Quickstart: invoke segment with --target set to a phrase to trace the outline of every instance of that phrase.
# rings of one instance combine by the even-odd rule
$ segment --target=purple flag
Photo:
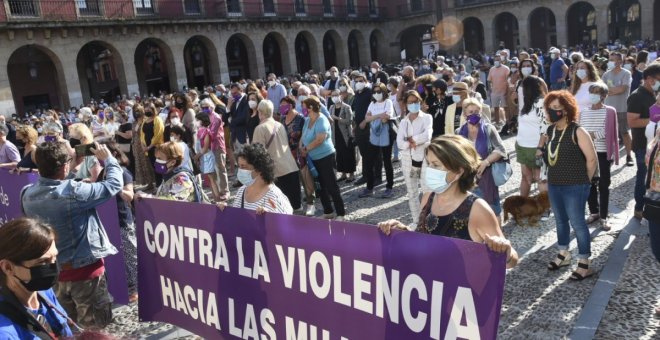
[[[114,299],[114,303],[124,304],[128,304],[128,295],[127,282],[123,254],[121,250],[121,237],[119,227],[118,214],[116,200],[113,198],[101,206],[97,208],[97,212],[112,244],[119,250],[118,254],[105,258],[105,264],[108,282],[108,288]],[[0,170],[0,226],[10,220],[23,216],[20,200],[20,191],[26,186],[36,182],[39,178],[38,173],[12,174],[4,170]]]
[[[410,232],[395,232],[387,237],[373,226],[267,213],[261,217],[248,210],[227,208],[222,213],[216,206],[148,199],[136,202],[139,264],[139,315],[142,320],[172,323],[206,338],[297,339],[496,339],[505,275],[505,255],[491,252],[482,244]]]

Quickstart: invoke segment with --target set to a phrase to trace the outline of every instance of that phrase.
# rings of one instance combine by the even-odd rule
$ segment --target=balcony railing
[[[505,2],[505,0],[455,0],[455,8],[468,7],[484,5],[493,4],[491,3]]]
[[[410,0],[409,4],[399,5],[398,8],[399,16],[419,15],[432,13],[434,9],[434,2],[431,0]]]
[[[319,18],[349,20],[375,20],[388,18],[388,7],[358,6],[334,5],[330,7],[322,3],[314,4],[292,1],[288,3],[273,1],[274,5],[258,0],[246,0],[242,1],[230,0],[207,1],[193,0],[3,0],[7,20],[14,21],[28,20],[45,21],[74,21],[89,17],[95,20],[139,19],[141,20],[184,19],[191,16],[203,19],[229,19],[242,18],[270,20],[296,20],[315,20]],[[397,13],[390,13],[395,17],[421,13],[431,8],[431,0],[419,0],[420,6],[401,7]],[[0,21],[4,20],[0,11]]]

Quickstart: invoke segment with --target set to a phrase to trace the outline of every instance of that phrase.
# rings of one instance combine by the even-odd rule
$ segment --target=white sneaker
[[[345,220],[345,216],[337,216],[333,219],[336,221],[343,221]]]
[[[314,216],[316,211],[315,207],[316,206],[312,204],[307,206],[305,210],[305,216]]]
[[[325,219],[331,220],[336,218],[337,216],[334,212],[332,213],[328,214],[324,214],[323,213],[322,218]]]

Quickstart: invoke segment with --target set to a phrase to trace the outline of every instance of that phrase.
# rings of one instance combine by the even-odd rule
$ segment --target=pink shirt
[[[489,72],[488,79],[492,84],[492,89],[491,87],[492,94],[498,95],[502,95],[506,94],[508,87],[507,81],[510,71],[507,66],[503,65],[499,67],[492,67]]]

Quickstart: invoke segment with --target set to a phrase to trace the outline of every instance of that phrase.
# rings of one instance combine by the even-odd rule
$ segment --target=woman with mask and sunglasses
[[[510,241],[505,238],[494,214],[488,203],[468,191],[474,186],[480,165],[479,154],[468,140],[460,136],[452,135],[443,135],[432,140],[425,152],[425,156],[428,166],[425,170],[424,180],[426,185],[431,191],[423,195],[421,202],[422,207],[417,228],[407,226],[396,220],[389,220],[378,224],[382,232],[389,236],[392,229],[407,230],[416,230],[422,233],[462,239],[486,244],[492,251],[507,254],[507,268],[513,268],[518,263],[518,256]]]
[[[577,124],[578,114],[578,106],[575,99],[569,91],[552,91],[545,97],[544,106],[548,121],[552,124],[547,131],[548,141],[545,148],[546,160],[548,167],[548,194],[555,217],[559,253],[548,265],[548,270],[556,270],[571,264],[571,254],[569,250],[570,234],[570,226],[574,229],[578,247],[578,264],[570,279],[581,280],[594,274],[590,268],[591,242],[589,230],[584,217],[585,207],[590,191],[592,178],[596,172],[598,160],[592,139],[588,132]]]
[[[58,251],[55,244],[55,235],[53,230],[50,226],[35,219],[19,218],[6,223],[0,229],[0,339],[45,339],[68,338],[73,336],[69,323],[69,319],[65,311],[58,301],[52,288],[57,281],[59,273],[57,262]]]

